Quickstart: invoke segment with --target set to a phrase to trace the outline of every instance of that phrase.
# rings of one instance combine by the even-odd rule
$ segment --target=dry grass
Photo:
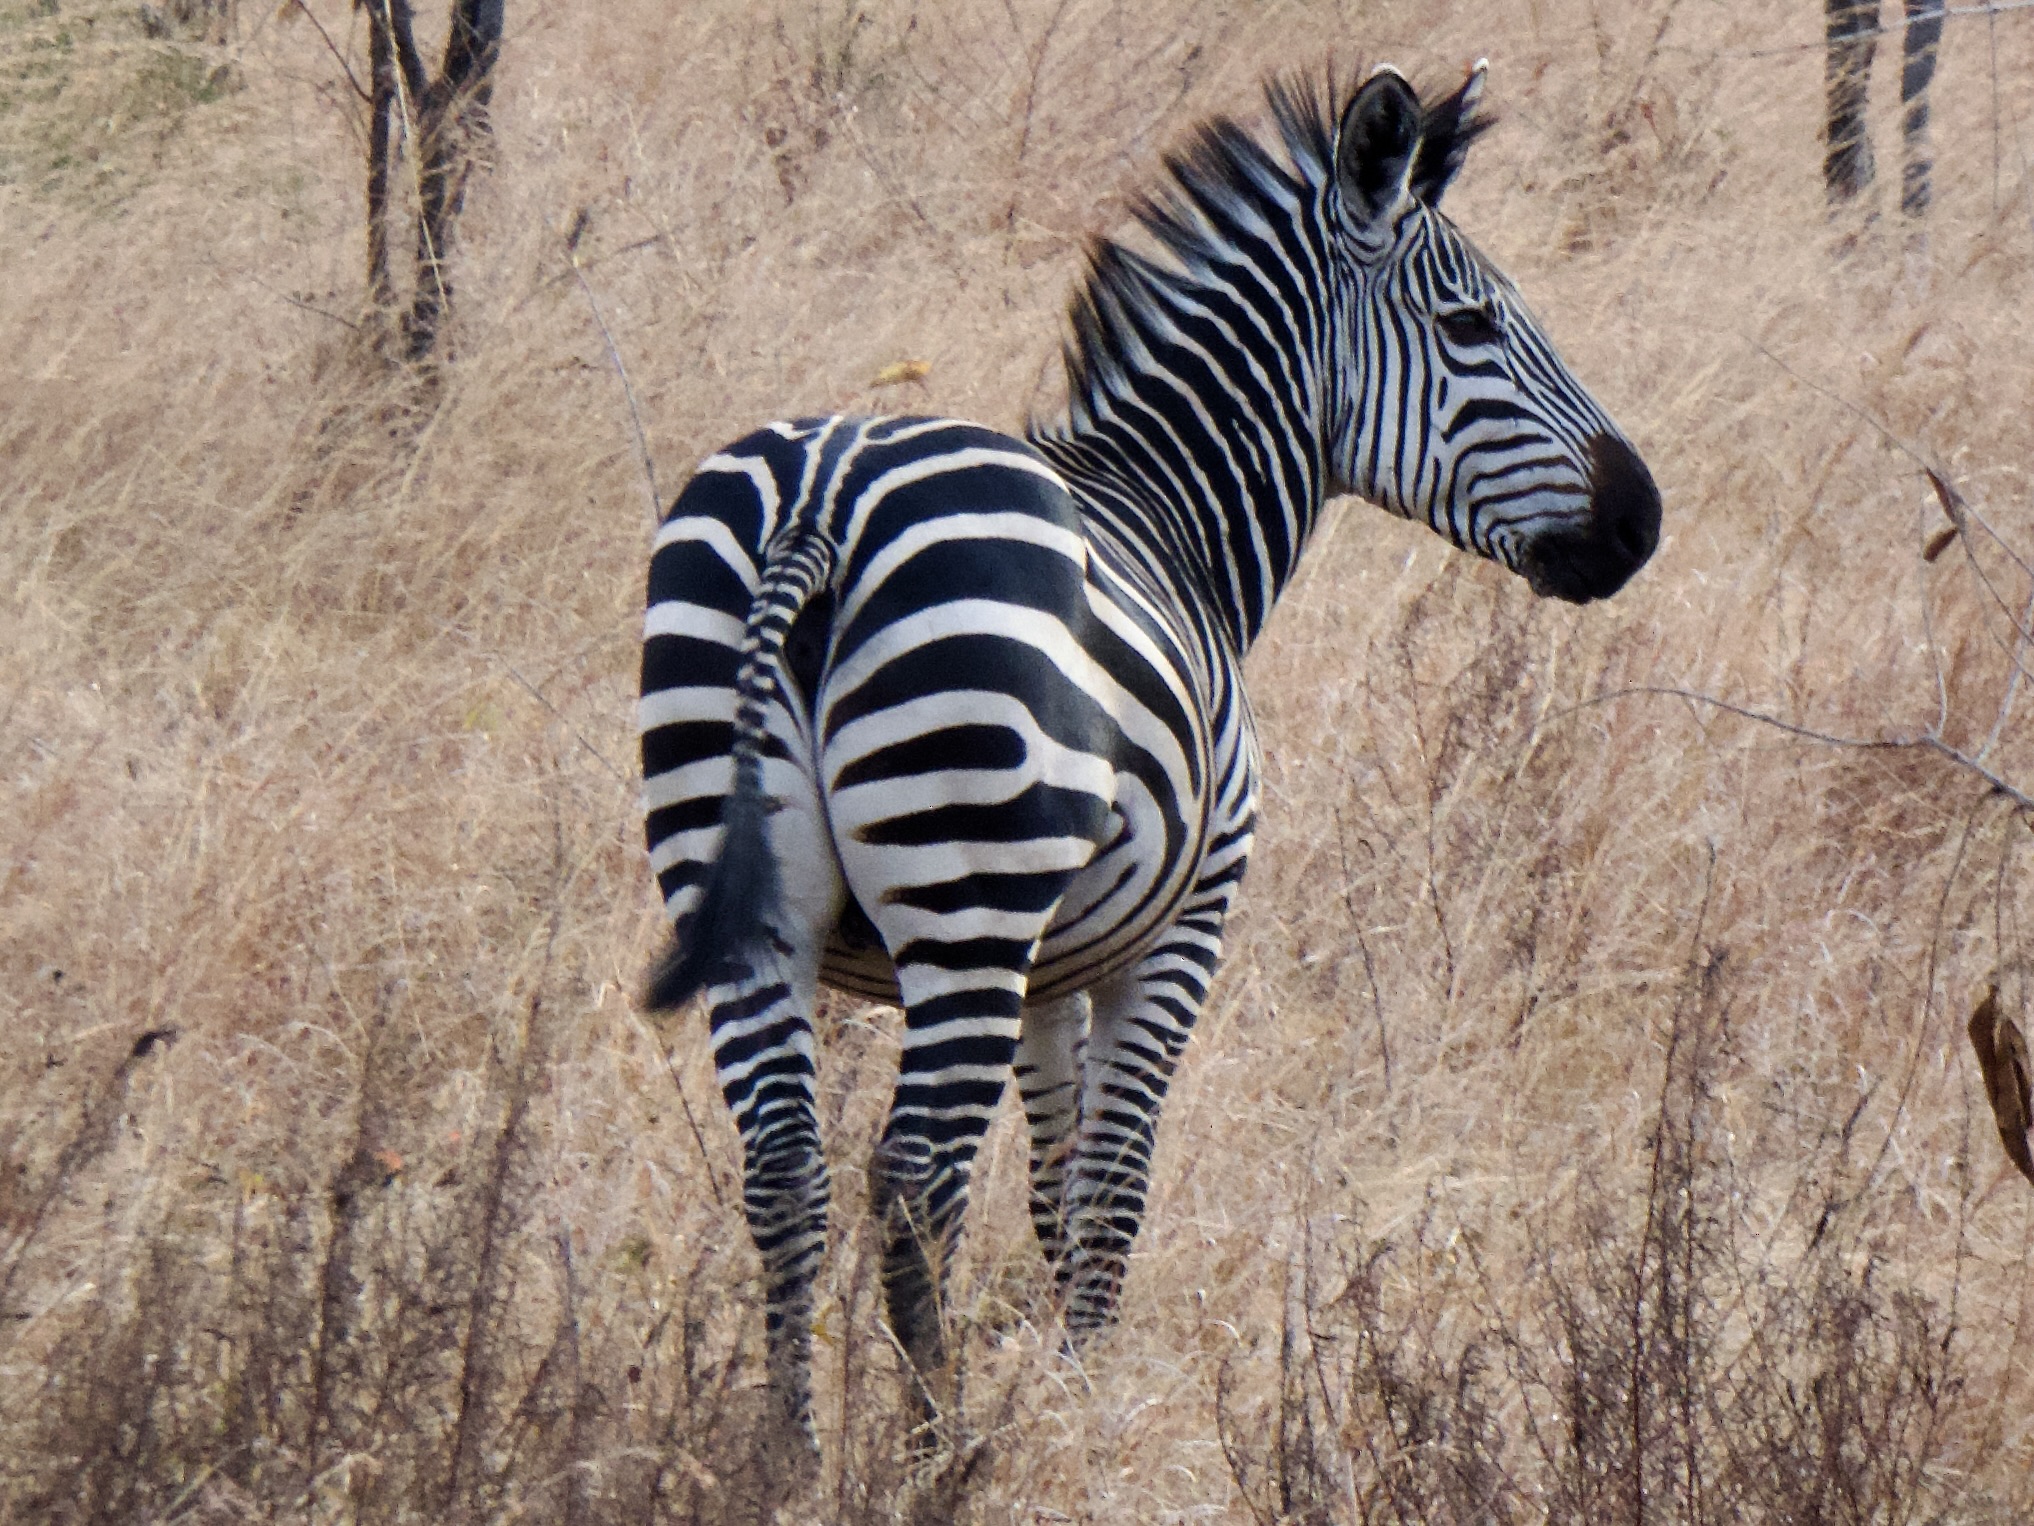
[[[1009,1126],[995,1133],[959,1284],[976,1451],[908,1480],[899,1459],[897,1365],[877,1322],[860,1175],[896,1050],[886,1013],[833,1008],[822,1084],[841,1200],[821,1327],[822,1494],[784,1519],[1048,1521],[2023,1520],[2034,1510],[2034,1193],[2005,1170],[1961,1030],[1970,994],[1995,970],[2023,1023],[2030,986],[2027,817],[1938,751],[1841,749],[1645,689],[1686,688],[1853,739],[1933,735],[2034,789],[2034,729],[2012,684],[2034,553],[2033,27],[1998,19],[1998,132],[1985,24],[1952,25],[1938,86],[1939,200],[1923,253],[1892,223],[1832,228],[1817,184],[1819,60],[1814,6],[1680,5],[1250,4],[700,4],[511,10],[495,167],[467,217],[455,360],[433,390],[379,380],[358,346],[358,119],[310,22],[250,7],[231,51],[139,39],[122,8],[4,0],[2,109],[0,342],[18,379],[1,414],[0,751],[0,1519],[24,1521],[762,1520],[778,1502],[752,1436],[760,1338],[733,1155],[697,1022],[652,1031],[627,999],[658,934],[635,818],[630,697],[648,512],[624,402],[563,242],[584,207],[583,269],[631,372],[667,494],[690,459],[766,417],[830,407],[944,409],[1010,425],[1043,401],[1082,234],[1114,225],[1166,142],[1208,109],[1248,109],[1264,72],[1362,52],[1441,78],[1487,52],[1503,122],[1472,158],[1453,210],[1520,282],[1656,469],[1669,515],[1657,561],[1611,606],[1562,609],[1357,504],[1336,517],[1252,666],[1271,767],[1264,836],[1224,978],[1174,1095],[1121,1326],[1076,1371],[1055,1355]],[[1921,561],[1941,511],[1898,439],[1940,464],[1994,531]],[[235,68],[246,89],[148,91],[151,48]],[[63,25],[92,70],[69,90],[50,38]],[[362,43],[349,6],[311,0],[341,49]],[[927,360],[927,380],[874,391],[883,366]]]

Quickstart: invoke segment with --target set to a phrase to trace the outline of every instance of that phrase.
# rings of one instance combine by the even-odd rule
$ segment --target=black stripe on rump
[[[938,468],[930,475],[887,489],[858,535],[856,557],[843,569],[849,581],[859,577],[866,556],[888,544],[905,526],[959,512],[1021,512],[1077,530],[1080,516],[1068,494],[1050,475],[1012,464],[1012,459],[1026,459],[1044,466],[1043,457],[1026,441],[973,424],[947,420],[945,427],[893,442],[870,433],[863,448],[841,474],[833,497],[843,515],[852,514],[880,478],[895,469],[932,461]],[[1007,459],[970,462],[952,459],[969,450],[992,451]],[[844,532],[845,519],[832,527]]]
[[[646,813],[646,835],[653,848],[667,838],[681,832],[694,831],[718,825],[721,819],[723,796],[716,794],[706,794],[675,802]]]
[[[884,893],[884,902],[940,915],[979,908],[1016,914],[1041,914],[1050,909],[1065,892],[1066,874],[1058,871],[1020,874],[973,873],[953,880],[926,885],[892,888]]]
[[[664,523],[691,518],[715,519],[728,527],[738,545],[759,549],[764,529],[764,508],[755,484],[748,474],[717,469],[699,473],[690,480],[672,505]],[[774,480],[781,500],[796,492],[802,450],[762,435],[753,435],[723,451],[722,456],[763,462]],[[658,567],[668,553],[693,544],[679,540],[664,547],[652,558],[650,584],[652,603],[659,596]],[[745,608],[748,596],[744,593],[738,605],[730,607]]]
[[[1088,621],[1083,568],[1055,549],[1019,540],[960,535],[924,546],[871,590],[851,621],[835,633],[834,665],[846,662],[867,641],[924,610],[963,600],[977,600],[1049,614],[1078,634]]]
[[[733,688],[741,659],[738,650],[714,640],[678,634],[655,634],[646,639],[643,653],[641,691],[646,696],[675,688],[712,686]]]
[[[641,743],[644,776],[650,779],[692,763],[728,755],[733,748],[734,728],[729,720],[688,720],[657,725],[643,732]]]
[[[1099,702],[1073,682],[1046,653],[1015,637],[970,634],[929,641],[890,660],[855,689],[832,700],[825,715],[829,739],[857,719],[923,696],[965,689],[1010,695],[1024,705],[1043,734],[1066,748],[1108,760],[1117,771],[1135,776],[1164,812],[1168,839],[1174,851],[1185,832],[1179,799],[1183,781],[1173,780],[1159,759],[1132,741]],[[1134,669],[1142,674],[1141,690],[1164,702],[1164,710],[1151,707],[1167,720],[1191,769],[1199,769],[1199,759],[1190,734],[1179,735],[1190,723],[1171,696],[1140,659]],[[1083,634],[1092,651],[1109,650],[1134,658],[1136,654],[1094,626]],[[1199,790],[1198,775],[1186,784],[1189,796]],[[1103,829],[1098,818],[1090,833],[1098,841]]]
[[[706,607],[740,620],[745,619],[754,595],[742,577],[711,547],[693,539],[676,539],[661,546],[654,553],[650,564],[647,601],[650,606],[671,601]]]
[[[1029,942],[1009,938],[980,937],[946,941],[918,939],[910,941],[899,951],[895,962],[899,965],[913,965],[952,971],[989,970],[1018,970],[1027,966],[1033,949]]]
[[[824,715],[829,740],[855,721],[927,695],[956,694],[955,707],[964,706],[966,690],[1010,695],[1024,705],[1045,735],[1064,747],[1111,758],[1124,746],[1116,723],[1100,705],[1066,675],[1048,655],[1017,636],[971,633],[939,638],[897,654],[849,692],[830,692]]]
[[[1037,782],[1010,798],[994,802],[949,803],[863,825],[853,833],[857,840],[873,846],[925,846],[949,842],[1018,843],[1050,838],[1083,837],[1096,841],[1106,824],[1108,805],[1091,793]]]
[[[713,865],[695,860],[680,859],[656,875],[660,898],[667,903],[683,889],[704,884]],[[652,845],[661,840],[655,836],[652,827]],[[715,816],[717,820],[719,802],[715,799]]]
[[[1004,772],[1020,768],[1028,755],[1023,737],[1009,727],[989,724],[966,724],[945,727],[880,748],[847,764],[833,782],[835,790],[938,771]]]

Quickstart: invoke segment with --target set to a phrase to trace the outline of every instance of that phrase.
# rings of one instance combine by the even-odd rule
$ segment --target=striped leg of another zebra
[[[1881,0],[1826,0],[1826,152],[1824,170],[1827,193],[1832,204],[1854,201],[1875,179],[1875,165],[1866,113],[1870,76],[1881,28]],[[1944,0],[1903,0],[1902,57],[1900,92],[1903,148],[1901,210],[1909,219],[1925,217],[1931,200],[1932,161],[1928,144],[1929,100],[1946,14]]]

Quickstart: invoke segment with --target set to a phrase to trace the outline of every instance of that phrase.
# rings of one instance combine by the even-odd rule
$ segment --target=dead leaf
[[[135,1041],[130,1052],[130,1059],[146,1058],[160,1047],[166,1049],[175,1044],[180,1036],[179,1030],[173,1027],[147,1029]]]
[[[1966,505],[1960,494],[1941,474],[1931,467],[1924,466],[1923,470],[1946,516],[1956,528],[1961,529],[1964,523]]]
[[[911,382],[922,382],[930,375],[931,362],[920,359],[908,359],[887,364],[877,372],[871,383],[872,388],[883,388]]]
[[[2030,1090],[2029,1052],[2022,1032],[1998,1007],[1999,988],[1994,980],[1972,1013],[1968,1028],[2003,1147],[2010,1160],[2028,1181],[2034,1184],[2034,1153],[2030,1153],[2029,1131],[2034,1122],[2034,1090]]]

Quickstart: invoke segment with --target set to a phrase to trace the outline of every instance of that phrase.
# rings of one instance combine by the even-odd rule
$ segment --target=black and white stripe
[[[1855,201],[1875,180],[1875,163],[1866,116],[1870,74],[1881,27],[1881,0],[1825,0],[1826,26],[1825,80],[1826,110],[1824,177],[1827,196],[1832,205]],[[1945,0],[1903,0],[1900,96],[1902,149],[1901,211],[1909,218],[1923,218],[1931,202],[1932,158],[1929,145],[1930,92],[1946,17]]]
[[[936,1407],[943,1352],[937,1292],[979,1140],[1014,1073],[1031,1127],[1034,1220],[1077,1334],[1111,1317],[1144,1206],[1159,1108],[1218,964],[1222,929],[1251,847],[1259,764],[1240,666],[1332,493],[1355,491],[1523,574],[1536,591],[1580,602],[1613,593],[1654,549],[1660,504],[1643,464],[1554,353],[1508,283],[1439,213],[1441,195],[1478,132],[1483,68],[1431,107],[1389,70],[1350,90],[1271,89],[1272,145],[1223,120],[1205,128],[1141,218],[1158,254],[1101,244],[1073,313],[1067,418],[1018,439],[956,420],[835,417],[774,424],[705,460],[660,530],[651,567],[641,715],[650,855],[676,936],[648,994],[661,1007],[707,992],[718,1074],[746,1153],[748,1218],[765,1263],[771,1379],[784,1423],[809,1439],[810,1289],[825,1238],[827,1178],[813,1103],[813,1004],[819,982],[903,1004],[901,1071],[872,1176],[886,1227],[885,1279],[892,1323]]]

